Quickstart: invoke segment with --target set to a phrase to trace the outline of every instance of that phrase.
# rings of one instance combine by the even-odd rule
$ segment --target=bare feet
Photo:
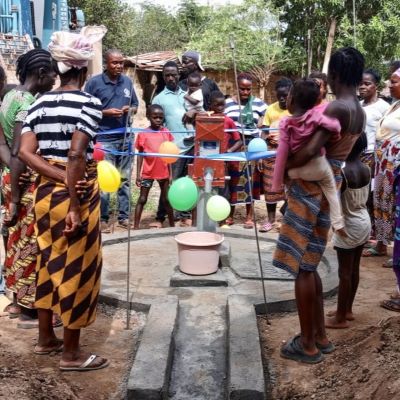
[[[63,347],[63,340],[56,338],[55,338],[43,344],[37,344],[34,349],[34,353],[40,355],[47,355],[55,352],[59,352],[62,351]]]
[[[355,318],[352,312],[347,312],[346,315],[346,320],[349,321],[354,321],[355,319]],[[336,315],[336,310],[332,310],[326,313],[328,314],[325,314],[329,317],[335,317]]]
[[[335,314],[335,316],[333,317],[327,318],[325,321],[325,326],[326,328],[337,329],[344,329],[349,328],[349,324],[346,320],[344,321],[338,321]]]

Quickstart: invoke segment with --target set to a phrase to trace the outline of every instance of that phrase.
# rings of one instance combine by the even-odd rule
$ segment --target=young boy
[[[242,145],[242,141],[236,125],[234,121],[230,118],[224,114],[225,104],[225,97],[222,92],[218,91],[213,91],[210,96],[210,111],[215,115],[224,115],[224,128],[225,132],[224,137],[224,142],[221,147],[228,153],[239,151]],[[226,198],[230,202],[230,196],[229,183],[227,180],[225,183],[225,187],[221,189],[219,194]],[[229,174],[229,166],[232,162],[226,162],[226,169]]]
[[[203,95],[202,90],[201,75],[197,72],[192,72],[188,77],[187,82],[188,86],[188,90],[184,97],[186,111],[194,110],[197,112],[204,112],[203,103]],[[192,123],[186,123],[185,126],[187,130],[194,130],[194,127]]]
[[[174,227],[174,221],[173,210],[168,202],[167,195],[170,176],[170,170],[167,164],[159,157],[137,156],[137,175],[136,184],[140,189],[140,193],[135,212],[134,229],[139,229],[142,212],[147,200],[149,192],[153,184],[154,180],[158,181],[161,191],[160,199],[164,204],[167,213],[170,226]],[[148,107],[147,116],[150,122],[150,126],[147,131],[139,133],[136,140],[136,147],[139,152],[157,153],[161,144],[166,141],[173,141],[174,139],[168,129],[163,126],[164,118],[164,112],[161,106],[154,104]]]

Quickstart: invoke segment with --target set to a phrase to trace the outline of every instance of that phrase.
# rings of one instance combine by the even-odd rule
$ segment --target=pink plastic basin
[[[179,269],[186,274],[195,275],[206,275],[214,273],[218,270],[219,258],[219,249],[221,244],[224,240],[224,236],[220,234],[209,232],[192,231],[179,234],[174,237],[178,245]]]

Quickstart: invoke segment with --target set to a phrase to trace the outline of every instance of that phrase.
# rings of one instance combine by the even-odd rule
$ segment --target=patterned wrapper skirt
[[[395,222],[394,220],[395,226],[394,237],[393,260],[393,268],[399,271],[400,269],[400,171],[397,171],[394,185],[395,189]]]
[[[262,160],[262,172],[261,176],[262,180],[262,187],[266,203],[274,204],[280,201],[285,200],[285,195],[284,190],[276,192],[272,191],[273,176],[275,165],[276,160],[275,156],[270,158]],[[268,150],[276,150],[278,145],[268,140]]]
[[[39,250],[37,265],[37,282],[35,307],[42,309],[50,309],[60,315],[65,328],[74,329],[79,329],[87,326],[95,321],[97,303],[100,286],[100,279],[102,263],[100,227],[100,200],[96,166],[96,162],[89,162],[86,169],[86,177],[88,184],[87,192],[80,202],[82,228],[73,238],[67,238],[62,234],[65,227],[65,221],[69,208],[70,202],[68,189],[64,184],[55,182],[41,176],[35,195],[35,228]],[[59,168],[66,169],[66,164],[52,162]]]
[[[4,264],[7,288],[12,292],[16,294],[18,304],[26,308],[33,308],[35,296],[36,263],[38,251],[36,237],[34,230],[34,223],[33,196],[35,189],[38,175],[28,168],[30,182],[24,189],[21,198],[20,207],[16,224],[8,229],[8,235],[7,252]],[[4,197],[6,210],[8,210],[11,199],[11,177],[9,173],[5,173],[3,176],[2,192]]]
[[[288,204],[286,209],[281,227],[276,249],[273,258],[273,265],[297,276],[300,269],[312,272],[316,270],[320,262],[326,246],[330,226],[329,205],[323,194],[320,186],[314,182],[310,182],[299,180],[292,180],[287,193],[287,200]],[[340,188],[341,182],[341,162],[334,160],[329,160],[332,166],[333,171],[338,188]]]
[[[260,174],[254,162],[249,162],[249,170],[251,178],[250,181],[246,166],[246,162],[232,162],[227,162],[227,168],[230,178],[229,184],[230,200],[231,205],[242,204],[251,204],[251,197],[255,200],[260,200]],[[253,137],[245,138],[247,145]]]

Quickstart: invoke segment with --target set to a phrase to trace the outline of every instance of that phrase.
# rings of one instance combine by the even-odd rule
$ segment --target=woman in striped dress
[[[95,320],[102,262],[100,230],[100,200],[96,164],[93,158],[93,143],[102,114],[100,100],[80,90],[87,76],[87,60],[93,56],[92,46],[84,36],[69,34],[69,43],[64,43],[66,32],[58,32],[53,35],[49,49],[55,61],[54,66],[60,76],[61,86],[56,90],[45,94],[31,106],[22,131],[20,157],[33,169],[39,173],[40,178],[35,195],[35,227],[39,250],[37,274],[36,303],[39,317],[39,339],[34,353],[45,354],[55,351],[63,351],[59,368],[64,371],[81,371],[105,368],[109,363],[104,358],[82,351],[79,346],[80,329],[86,327]],[[55,336],[51,323],[53,311],[60,315],[64,328],[64,340],[63,345]],[[77,182],[83,179],[87,181],[87,191],[80,199],[76,189]]]

